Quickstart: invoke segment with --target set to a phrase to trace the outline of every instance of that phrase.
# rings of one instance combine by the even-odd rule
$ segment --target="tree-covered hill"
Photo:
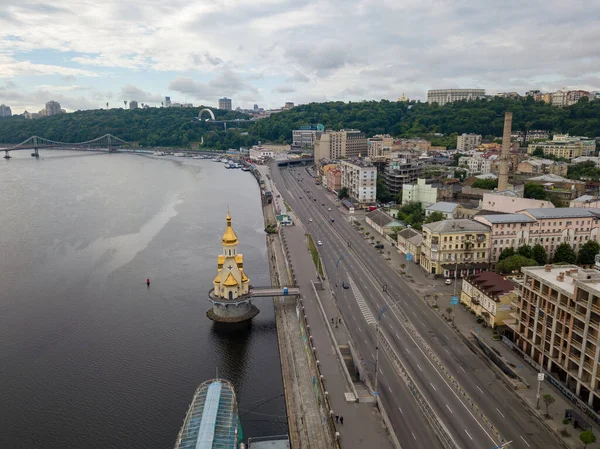
[[[222,125],[191,121],[198,114],[199,108],[156,108],[132,110],[94,110],[30,120],[18,116],[0,120],[0,143],[17,143],[33,135],[68,142],[86,141],[108,132],[128,141],[135,141],[145,146],[188,146],[204,137],[204,147],[219,149],[235,148],[254,144],[260,141],[291,142],[291,131],[302,125],[321,123],[327,128],[335,129],[350,128],[360,129],[369,136],[386,133],[399,137],[414,137],[442,133],[448,136],[454,133],[478,133],[488,138],[501,137],[505,111],[513,111],[513,130],[542,129],[554,133],[567,133],[591,137],[600,136],[600,101],[581,100],[578,104],[563,109],[535,101],[531,98],[516,100],[512,99],[494,98],[495,99],[453,103],[441,107],[418,102],[414,103],[383,101],[313,103],[299,106],[264,119],[246,124],[229,124],[227,133],[223,131]],[[217,120],[224,119],[247,118],[244,114],[231,111],[215,110]],[[456,138],[438,139],[442,145],[452,145]]]

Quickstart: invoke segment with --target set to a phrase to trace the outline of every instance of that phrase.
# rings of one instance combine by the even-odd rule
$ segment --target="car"
[[[311,218],[309,218],[309,222],[313,222],[313,219]]]
[[[318,200],[315,198],[312,200],[316,202]]]
[[[329,207],[328,210],[329,211],[333,210]]]
[[[445,280],[445,285],[451,285],[452,283],[452,279],[448,278],[446,279]]]
[[[322,242],[319,240],[317,243],[318,246],[322,246]]]
[[[299,199],[303,199],[302,198],[300,195]]]
[[[331,218],[330,220],[332,223],[335,222],[334,218]]]
[[[342,286],[344,289],[348,289],[350,288],[349,284],[344,281],[342,284]]]
[[[322,203],[322,206],[325,206],[325,203]]]
[[[382,244],[376,244],[374,247],[377,249],[384,249],[384,245]]]

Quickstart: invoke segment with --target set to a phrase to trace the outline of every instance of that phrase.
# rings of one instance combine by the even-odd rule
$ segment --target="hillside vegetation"
[[[310,103],[273,115],[269,118],[245,124],[229,123],[227,132],[223,131],[223,125],[191,121],[198,113],[200,108],[156,108],[132,110],[91,110],[27,121],[19,116],[0,120],[0,142],[17,143],[33,135],[68,142],[86,141],[108,132],[127,141],[135,141],[144,146],[188,146],[204,138],[204,147],[222,150],[255,144],[259,141],[291,142],[291,131],[302,125],[320,123],[331,129],[359,129],[369,135],[387,133],[397,137],[429,137],[435,145],[455,146],[457,133],[478,133],[489,139],[502,136],[504,111],[513,111],[513,130],[542,129],[554,133],[567,133],[591,137],[600,136],[600,101],[589,102],[585,99],[570,107],[560,108],[534,101],[530,98],[520,100],[496,98],[495,99],[453,103],[441,107],[418,102],[414,103],[383,101]],[[233,111],[214,110],[217,119],[247,118],[247,116]],[[433,136],[436,132],[445,136]]]

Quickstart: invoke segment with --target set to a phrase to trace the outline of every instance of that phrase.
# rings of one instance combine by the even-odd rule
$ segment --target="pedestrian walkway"
[[[554,397],[555,401],[549,408],[550,419],[545,419],[545,404],[540,400],[540,408],[536,410],[537,396],[537,371],[516,354],[501,341],[496,341],[492,339],[494,332],[491,328],[485,328],[476,322],[476,318],[461,306],[456,306],[454,320],[456,329],[464,338],[472,339],[471,331],[477,333],[487,344],[498,352],[510,363],[516,367],[516,372],[529,383],[529,388],[515,390],[517,395],[522,399],[523,405],[529,407],[531,411],[541,417],[545,424],[557,433],[562,435],[562,439],[571,447],[579,449],[582,445],[579,439],[580,429],[574,429],[572,425],[562,424],[565,409],[576,409],[576,406],[553,386],[545,381],[541,387],[541,395],[548,393]],[[423,299],[425,295],[437,293],[438,299],[439,313],[446,313],[453,295],[453,286],[444,285],[443,279],[437,278],[423,270],[421,266],[412,261],[407,261],[406,256],[393,247],[387,240],[382,257],[386,258],[392,267],[403,274],[405,280]],[[358,220],[359,224],[373,234],[377,235],[376,231],[363,220]],[[600,435],[600,427],[595,425],[592,420],[588,419],[596,435]],[[600,449],[600,442],[587,445],[587,449]],[[565,428],[572,436],[565,436],[560,432]],[[457,294],[460,295],[461,281],[459,280],[457,286]]]

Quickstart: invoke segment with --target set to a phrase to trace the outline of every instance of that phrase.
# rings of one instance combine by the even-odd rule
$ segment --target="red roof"
[[[516,283],[502,275],[492,272],[486,271],[469,276],[465,279],[487,295],[493,298],[503,295],[512,291],[517,287]]]

